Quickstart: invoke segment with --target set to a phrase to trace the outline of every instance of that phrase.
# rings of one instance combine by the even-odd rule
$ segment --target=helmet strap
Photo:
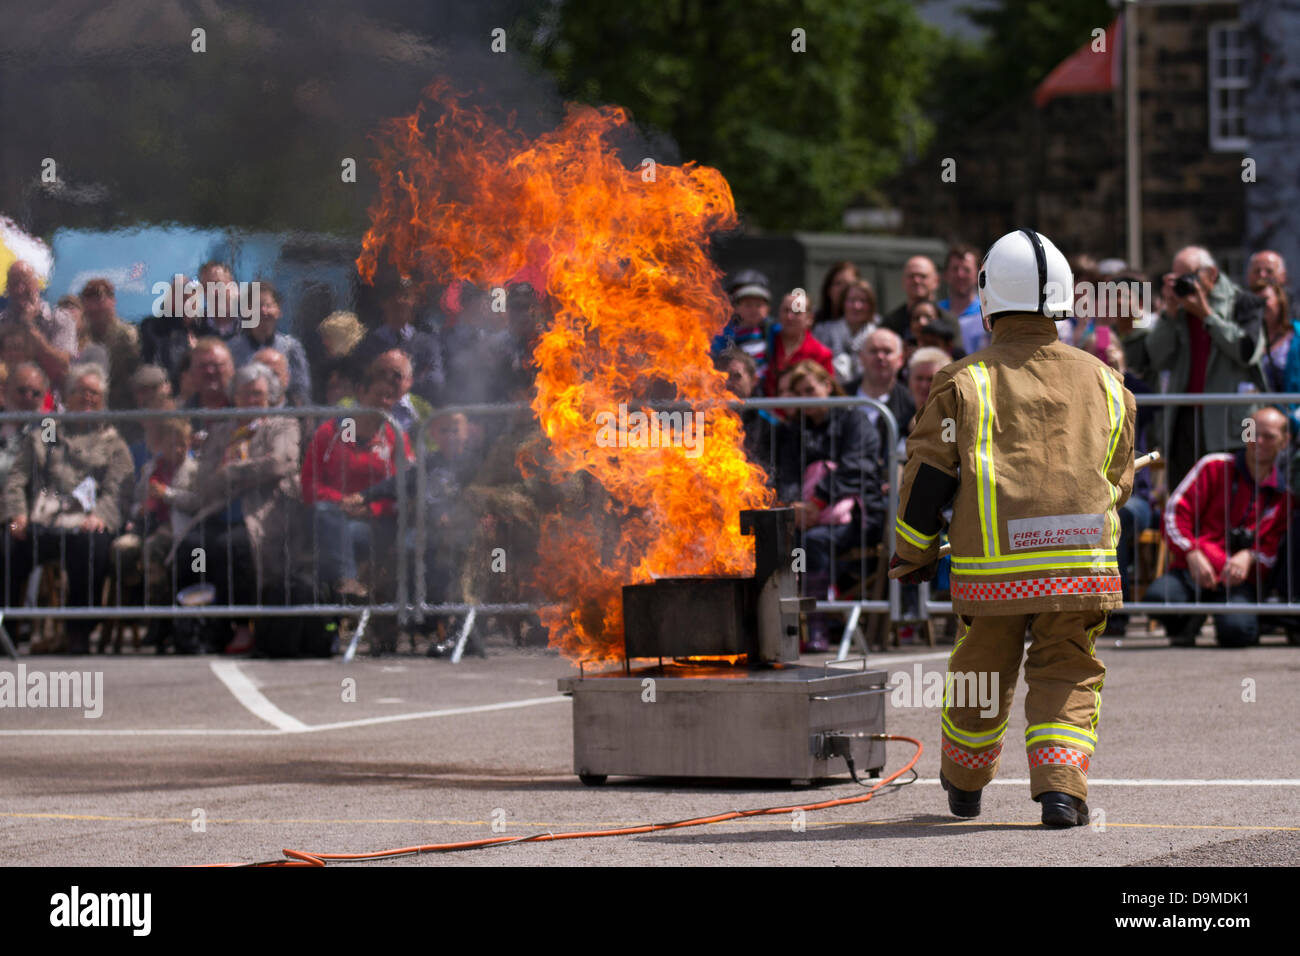
[[[1044,314],[1047,273],[1047,268],[1045,251],[1039,236],[1034,230],[1021,227],[1020,231],[1026,235],[1030,240],[1034,250],[1038,274],[1038,303],[1037,310],[1039,314]]]

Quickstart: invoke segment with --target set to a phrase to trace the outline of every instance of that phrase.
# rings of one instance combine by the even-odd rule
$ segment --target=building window
[[[1240,23],[1233,21],[1212,24],[1209,28],[1208,39],[1209,136],[1211,149],[1217,151],[1240,151],[1250,147],[1245,124],[1245,97],[1248,86],[1246,40]]]

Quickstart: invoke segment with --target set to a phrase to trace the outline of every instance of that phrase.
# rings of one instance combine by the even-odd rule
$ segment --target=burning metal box
[[[857,767],[874,776],[885,763],[884,742],[871,737],[884,733],[885,672],[798,666],[798,614],[815,606],[813,599],[799,599],[790,556],[796,543],[793,509],[741,512],[741,531],[755,536],[755,575],[750,578],[704,577],[664,579],[624,588],[625,668],[620,672],[561,679],[559,689],[574,698],[574,768],[585,784],[603,783],[608,775],[762,778],[807,782],[844,770],[844,748]],[[633,669],[633,658],[658,658],[658,664]]]

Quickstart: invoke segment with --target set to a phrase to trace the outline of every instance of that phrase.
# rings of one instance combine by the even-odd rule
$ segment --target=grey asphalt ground
[[[280,859],[282,848],[346,853],[489,837],[494,819],[508,836],[675,820],[734,809],[819,801],[863,792],[846,775],[800,791],[772,783],[613,778],[603,788],[584,787],[572,773],[571,704],[556,692],[556,679],[573,674],[570,664],[549,652],[489,644],[489,655],[458,664],[409,655],[344,663],[146,656],[22,657],[29,669],[103,671],[104,710],[97,720],[69,710],[0,709],[0,861],[6,864],[148,866]],[[1026,760],[1012,743],[1024,738],[1023,682],[1016,698],[999,780],[985,791],[983,816],[970,822],[950,817],[938,785],[938,711],[887,706],[887,732],[917,737],[925,744],[917,782],[856,805],[808,813],[801,833],[787,815],[654,834],[509,846],[459,853],[400,858],[387,865],[991,865],[996,866],[1293,865],[1300,861],[1300,762],[1296,742],[1300,650],[1271,635],[1257,648],[1223,651],[1204,636],[1196,649],[1173,649],[1159,636],[1099,641],[1099,653],[1108,666],[1098,750],[1092,763],[1090,806],[1104,814],[1104,826],[1044,832],[1028,793]],[[911,646],[871,657],[871,666],[891,672],[942,671],[946,649]],[[276,708],[280,729],[248,708],[216,674],[224,668]],[[902,765],[914,750],[908,743],[889,743],[887,773]],[[355,680],[355,701],[343,700],[347,678]],[[524,706],[466,712],[462,709],[505,704]]]

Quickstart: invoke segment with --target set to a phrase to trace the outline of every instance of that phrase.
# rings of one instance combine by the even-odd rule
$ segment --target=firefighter
[[[1115,549],[1121,532],[1117,509],[1129,496],[1133,483],[1135,401],[1118,376],[1090,354],[1059,342],[1055,320],[1072,314],[1073,277],[1066,259],[1048,238],[1025,228],[1001,237],[987,252],[977,280],[983,320],[992,337],[990,346],[939,371],[909,442],[896,524],[897,551],[892,564],[910,569],[901,579],[913,583],[934,577],[946,509],[951,508],[952,602],[962,624],[949,661],[942,721],[941,780],[955,816],[979,815],[981,792],[997,773],[1028,627],[1031,638],[1026,661],[1026,743],[1032,798],[1041,804],[1044,825],[1062,827],[1087,824],[1087,771],[1096,745],[1104,667],[1093,651],[1109,610],[1123,604]],[[992,704],[969,699],[975,686],[996,688]]]

